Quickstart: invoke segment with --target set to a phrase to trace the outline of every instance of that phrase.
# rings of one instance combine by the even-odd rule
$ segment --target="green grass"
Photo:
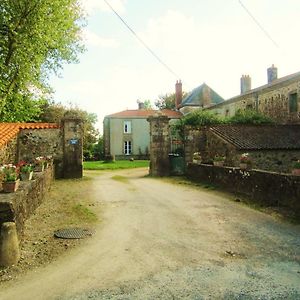
[[[76,217],[81,219],[87,222],[96,222],[97,220],[98,219],[96,214],[89,209],[89,208],[82,204],[77,204],[73,206],[72,209],[76,216]]]
[[[119,161],[112,162],[96,161],[87,161],[83,163],[83,166],[85,170],[108,170],[127,169],[131,168],[148,167],[149,165],[149,161],[147,160],[136,160],[132,161],[126,160],[121,160]]]

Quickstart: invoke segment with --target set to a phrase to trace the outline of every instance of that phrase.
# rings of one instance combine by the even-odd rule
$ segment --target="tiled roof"
[[[107,116],[105,117],[116,118],[147,118],[153,115],[157,114],[161,112],[163,116],[164,115],[165,115],[171,118],[181,118],[182,116],[182,114],[180,112],[168,109],[160,110],[162,111],[154,110],[148,110],[140,109],[138,110],[127,110],[116,113]]]
[[[199,107],[207,105],[207,104],[212,105],[224,102],[224,99],[220,96],[212,89],[206,84],[204,82],[203,84],[199,86],[196,88],[183,99],[181,104],[180,107],[189,106],[199,106]]]
[[[16,136],[21,129],[44,129],[59,128],[59,125],[55,123],[0,123],[0,147],[8,142]]]
[[[293,150],[300,149],[300,125],[218,125],[210,128],[211,131],[226,141],[232,144],[236,147],[241,150]]]

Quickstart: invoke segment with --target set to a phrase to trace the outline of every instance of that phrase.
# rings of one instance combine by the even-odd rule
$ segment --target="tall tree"
[[[24,108],[23,102],[25,98],[33,102],[27,101],[27,108],[35,110],[40,108],[40,103],[35,103],[34,96],[37,90],[47,90],[47,80],[50,72],[58,73],[64,62],[76,62],[78,53],[83,50],[80,40],[80,31],[83,24],[83,19],[81,9],[78,0],[1,0],[0,5],[0,119],[7,121],[15,121],[10,113],[18,111],[19,115]]]
[[[86,153],[92,153],[94,145],[98,141],[99,131],[95,127],[97,120],[97,115],[94,113],[90,113],[84,110],[80,109],[76,107],[68,107],[61,104],[53,103],[49,102],[43,106],[43,112],[40,114],[39,119],[44,122],[51,122],[60,123],[64,116],[73,117],[77,117],[82,119],[84,124],[83,143],[83,151]]]
[[[159,95],[158,98],[155,102],[155,106],[159,109],[175,109],[175,93],[168,93],[164,95]],[[183,92],[183,98],[187,95],[185,94],[187,93]]]

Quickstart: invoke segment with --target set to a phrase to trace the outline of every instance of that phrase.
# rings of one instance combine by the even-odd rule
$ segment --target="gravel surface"
[[[93,176],[91,187],[94,201],[101,208],[103,221],[96,230],[96,234],[45,267],[37,269],[11,283],[4,284],[1,288],[0,299],[54,299],[58,300],[71,299],[300,299],[300,226],[282,222],[270,216],[233,201],[218,193],[190,185],[176,184],[160,179],[145,177],[147,173],[146,169],[95,173],[90,171]]]

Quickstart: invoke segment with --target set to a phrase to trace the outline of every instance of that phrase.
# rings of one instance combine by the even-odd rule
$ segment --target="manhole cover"
[[[77,239],[84,238],[90,236],[95,232],[93,231],[88,229],[80,228],[70,228],[68,229],[61,229],[54,232],[54,236],[58,238],[69,239]]]

